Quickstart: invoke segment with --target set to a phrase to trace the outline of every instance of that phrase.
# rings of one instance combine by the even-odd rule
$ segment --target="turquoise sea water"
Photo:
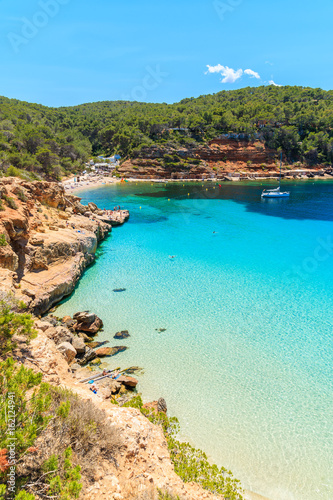
[[[300,182],[288,185],[291,192],[290,200],[261,201],[261,184],[222,184],[221,188],[214,184],[131,184],[102,187],[82,193],[84,203],[94,201],[102,208],[112,208],[116,204],[129,209],[132,217],[125,226],[113,230],[112,234],[100,247],[96,263],[86,271],[74,294],[59,307],[57,315],[72,314],[79,310],[91,309],[103,318],[105,327],[99,338],[111,340],[110,345],[128,345],[129,349],[110,360],[110,366],[142,366],[145,372],[139,376],[140,388],[146,401],[163,396],[167,401],[169,414],[179,416],[183,438],[204,449],[212,460],[231,469],[245,487],[274,500],[331,500],[333,496],[333,331],[333,182]],[[114,341],[113,334],[126,328],[132,336],[124,341]],[[126,288],[121,294],[112,291],[117,288]],[[167,328],[160,334],[158,328]]]

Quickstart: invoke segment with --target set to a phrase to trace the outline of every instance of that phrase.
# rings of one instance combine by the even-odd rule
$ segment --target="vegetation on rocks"
[[[188,443],[182,442],[176,439],[179,429],[179,425],[178,420],[174,417],[169,417],[163,412],[156,412],[143,406],[142,397],[139,395],[123,405],[139,409],[150,421],[156,425],[161,425],[168,444],[168,448],[170,452],[171,459],[174,464],[175,471],[185,483],[193,481],[199,484],[205,489],[224,496],[225,500],[242,500],[241,487],[239,481],[233,477],[232,473],[224,468],[219,468],[215,465],[211,465],[208,460],[206,454],[202,451],[193,447]]]
[[[16,346],[15,335],[23,335],[27,341],[35,336],[36,332],[33,328],[33,320],[30,314],[23,312],[26,307],[24,303],[16,301],[9,296],[6,296],[5,300],[0,300],[0,358],[11,353]],[[1,235],[2,238],[5,235]]]
[[[41,497],[68,500],[78,498],[82,487],[81,480],[81,470],[87,478],[92,477],[97,459],[107,459],[113,461],[120,442],[116,432],[106,419],[106,415],[89,401],[84,401],[76,395],[65,389],[53,387],[45,383],[41,383],[42,375],[15,363],[11,357],[0,363],[0,398],[1,402],[0,417],[0,483],[2,498],[11,498],[28,500]],[[16,478],[14,491],[9,489],[12,459],[15,459]],[[8,419],[8,415],[14,415],[13,419]],[[16,450],[11,447],[14,441]]]
[[[300,87],[285,87],[264,86],[230,91],[224,91],[211,95],[185,99],[175,104],[158,104],[118,101],[109,101],[85,104],[72,107],[52,108],[0,97],[0,171],[5,175],[13,175],[13,168],[17,176],[34,175],[53,178],[79,171],[91,155],[120,153],[122,157],[139,156],[144,148],[159,144],[175,150],[180,147],[194,148],[222,134],[241,134],[246,139],[260,138],[269,149],[282,150],[289,162],[300,160],[310,165],[331,164],[333,157],[333,91]]]
[[[15,204],[15,200],[11,197],[7,196],[6,194],[2,194],[2,198],[5,202],[9,208],[17,210],[16,209],[18,208],[16,202]]]

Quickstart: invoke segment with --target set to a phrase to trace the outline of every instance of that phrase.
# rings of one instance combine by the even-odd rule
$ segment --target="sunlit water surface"
[[[86,271],[73,295],[60,306],[57,315],[72,314],[79,310],[90,309],[103,318],[105,328],[98,338],[110,340],[110,345],[127,345],[130,349],[109,360],[110,366],[141,366],[145,372],[138,377],[145,401],[165,397],[169,414],[178,416],[182,430],[182,437],[206,451],[212,460],[231,469],[246,487],[273,500],[331,500],[333,496],[333,391],[332,377],[333,355],[332,345],[333,301],[333,182],[300,182],[287,185],[292,194],[289,200],[261,201],[261,184],[168,184],[132,183],[101,187],[82,193],[84,203],[91,201],[108,210],[118,204],[131,210],[130,222],[114,231],[100,247],[96,263]],[[124,329],[129,330],[131,337],[124,341],[114,341],[113,334]],[[112,290],[120,288],[127,289],[120,294]]]

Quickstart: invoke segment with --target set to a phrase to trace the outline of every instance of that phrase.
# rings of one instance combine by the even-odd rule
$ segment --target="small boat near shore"
[[[279,186],[278,188],[269,190],[264,190],[262,193],[261,197],[264,198],[287,198],[290,196],[290,192],[283,192],[279,189],[281,188]]]
[[[281,151],[280,166],[279,184],[278,188],[266,190],[262,191],[261,198],[268,198],[272,199],[281,198],[287,198],[290,196],[290,192],[284,191],[286,192],[281,191],[281,178],[282,158],[282,153]]]

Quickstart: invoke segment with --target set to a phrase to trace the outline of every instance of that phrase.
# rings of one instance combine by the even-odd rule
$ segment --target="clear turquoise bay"
[[[301,182],[290,184],[291,200],[262,201],[260,184],[223,184],[221,188],[214,184],[159,185],[129,183],[102,187],[82,193],[84,203],[92,200],[102,208],[112,208],[116,204],[129,209],[132,217],[124,227],[114,229],[111,236],[100,246],[96,263],[86,271],[74,293],[57,310],[58,315],[72,314],[79,310],[89,309],[103,318],[105,327],[99,338],[111,340],[110,345],[128,345],[129,349],[110,360],[110,366],[141,366],[145,370],[138,380],[145,401],[163,397],[167,400],[169,414],[179,416],[183,438],[206,451],[212,461],[231,469],[245,487],[274,500],[331,500],[333,496],[333,351],[332,347],[333,301],[333,205],[333,182]],[[124,341],[114,341],[113,334],[126,328],[132,336]],[[127,288],[121,293],[112,292],[117,288]],[[157,328],[167,328],[160,334]]]

